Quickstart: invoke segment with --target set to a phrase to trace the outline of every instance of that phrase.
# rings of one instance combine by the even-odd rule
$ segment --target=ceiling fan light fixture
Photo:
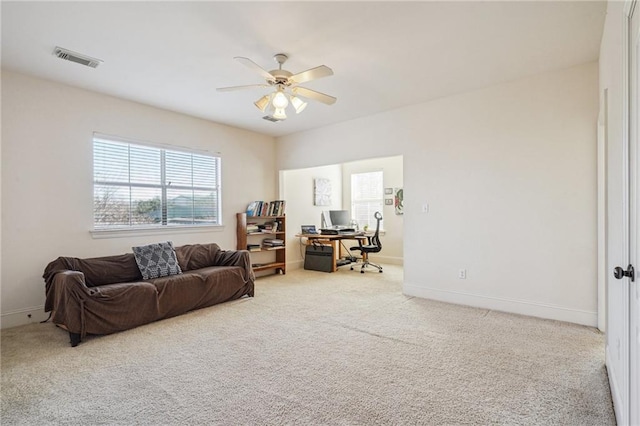
[[[297,115],[307,108],[307,101],[317,101],[331,106],[336,102],[337,98],[298,85],[302,83],[333,75],[333,71],[328,66],[321,65],[295,74],[281,67],[289,57],[285,54],[280,53],[273,56],[278,65],[278,69],[270,71],[266,70],[247,57],[234,57],[239,63],[259,74],[264,79],[266,83],[216,88],[220,93],[234,90],[256,88],[271,88],[271,93],[258,99],[254,104],[260,111],[267,114],[264,119],[270,121],[281,121],[287,119],[286,108],[291,104]]]
[[[257,108],[263,112],[265,112],[270,102],[270,95],[265,95],[255,102],[254,104]]]
[[[276,108],[275,111],[272,116],[277,119],[280,120],[285,120],[287,117],[284,108]]]
[[[291,96],[290,98],[292,106],[293,106],[297,114],[301,112],[307,107],[308,103],[303,101],[299,98],[294,96]]]
[[[278,90],[273,97],[272,103],[276,110],[279,109],[283,110],[288,106],[289,102],[283,90],[279,88]]]

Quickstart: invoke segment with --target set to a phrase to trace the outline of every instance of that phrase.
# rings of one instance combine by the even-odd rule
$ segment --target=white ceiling
[[[2,67],[8,69],[274,136],[285,135],[532,75],[597,60],[607,3],[594,1],[420,2],[53,2],[2,2]],[[337,103],[331,106],[312,101],[300,116],[287,109],[288,120],[277,123],[266,122],[253,102],[269,91],[264,89],[217,93],[216,87],[263,83],[260,76],[232,59],[236,56],[248,57],[269,71],[278,67],[272,56],[280,51],[290,56],[284,68],[295,73],[323,64],[333,69],[335,75],[303,84],[303,86],[338,97]],[[104,60],[96,70],[52,56],[55,45]]]

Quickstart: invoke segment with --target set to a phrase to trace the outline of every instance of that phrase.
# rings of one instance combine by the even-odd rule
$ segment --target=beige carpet
[[[117,425],[205,425],[216,424],[241,425],[456,425],[460,424],[615,425],[603,357],[603,335],[591,328],[405,297],[401,294],[402,268],[387,265],[383,274],[368,271],[365,275],[344,269],[332,274],[300,270],[257,280],[256,298],[239,300],[109,336],[90,337],[74,349],[69,346],[67,333],[50,324],[34,324],[3,331],[1,343],[1,425],[94,424]]]

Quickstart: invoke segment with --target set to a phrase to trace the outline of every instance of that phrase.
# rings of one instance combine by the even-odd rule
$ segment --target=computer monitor
[[[348,210],[330,210],[329,213],[332,226],[348,227],[351,222],[351,218],[350,214]]]
[[[322,211],[321,220],[321,227],[326,229],[328,228],[345,227],[349,227],[351,224],[351,219],[350,214],[348,210],[328,210]]]

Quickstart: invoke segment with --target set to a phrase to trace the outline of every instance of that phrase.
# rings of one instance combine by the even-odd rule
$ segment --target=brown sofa
[[[69,331],[72,346],[76,346],[86,334],[108,334],[132,328],[158,320],[175,316],[197,309],[240,298],[245,295],[254,297],[254,277],[248,251],[223,250],[216,244],[176,246],[175,251],[181,274],[147,280],[143,279],[133,254],[84,259],[68,257],[60,257],[48,264],[43,275],[46,285],[45,312],[51,312],[51,321]]]

